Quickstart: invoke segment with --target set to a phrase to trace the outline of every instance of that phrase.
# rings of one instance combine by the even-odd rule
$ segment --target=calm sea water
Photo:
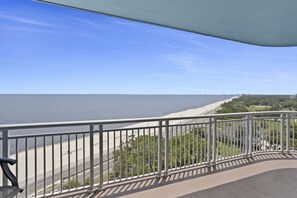
[[[162,116],[170,113],[204,106],[208,104],[227,99],[232,97],[232,95],[0,95],[0,124],[9,124],[26,123],[45,122],[68,121],[93,120],[130,118],[151,117]]]

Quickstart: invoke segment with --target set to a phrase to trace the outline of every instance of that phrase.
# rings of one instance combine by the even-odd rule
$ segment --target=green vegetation
[[[158,156],[158,137],[153,137],[146,135],[142,136],[136,137],[130,137],[128,141],[122,143],[122,146],[113,153],[115,165],[109,179],[130,177],[138,175],[143,175],[149,173],[158,172],[158,164],[157,160]],[[175,168],[206,162],[207,158],[207,136],[205,138],[206,128],[198,128],[194,127],[186,132],[168,138],[168,160],[169,168]],[[228,144],[224,144],[223,138],[218,137],[217,142],[217,155],[223,157],[227,157],[241,153],[240,142],[236,144],[230,140]],[[165,146],[165,138],[162,136],[162,170],[164,170]]]
[[[77,181],[75,177],[72,177],[70,181],[70,186],[69,183],[64,184],[63,186],[63,190],[64,190],[80,187],[81,185],[82,184],[78,181]]]
[[[158,164],[157,160],[158,154],[158,137],[150,137],[147,135],[134,138],[130,137],[130,138],[127,142],[123,143],[120,149],[118,149],[113,153],[115,161],[115,165],[113,168],[113,174],[110,175],[113,177],[119,178],[126,177],[130,177],[134,175],[141,175],[146,174],[150,172],[156,172],[158,168]],[[189,133],[172,137],[170,137],[168,142],[169,160],[169,164],[173,166],[172,168],[184,166],[189,164],[202,162],[204,156],[205,148],[205,142],[204,138],[200,137],[197,130],[191,130]],[[162,137],[162,167],[164,170],[165,146],[165,139],[166,138]],[[197,144],[199,145],[197,150]]]
[[[289,110],[293,110],[297,111],[297,99],[295,98],[290,98],[290,96],[278,95],[276,96],[272,95],[268,96],[258,95],[244,95],[240,97],[235,99],[234,99],[230,102],[222,104],[222,109],[217,111],[217,113],[231,113],[242,112],[263,111],[272,111]]]

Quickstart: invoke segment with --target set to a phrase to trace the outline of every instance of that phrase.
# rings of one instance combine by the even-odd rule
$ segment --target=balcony
[[[260,192],[270,187],[270,192],[284,192],[278,189],[293,189],[286,192],[288,197],[297,188],[292,187],[295,175],[289,173],[297,169],[296,152],[296,128],[297,112],[257,112],[251,113],[221,114],[191,117],[159,118],[94,121],[8,125],[1,125],[0,130],[2,134],[0,141],[2,150],[2,156],[17,159],[17,166],[10,168],[18,178],[20,186],[25,191],[17,197],[65,197],[108,196],[147,197],[155,193],[169,197],[198,197],[198,191],[200,197],[212,197],[212,193],[220,193],[223,197],[233,196],[222,190],[233,188],[244,197],[244,193],[251,192],[260,195],[267,192]],[[254,181],[263,181],[263,188],[253,188]],[[1,175],[1,184],[7,184],[7,180]],[[274,179],[276,172],[284,178]]]

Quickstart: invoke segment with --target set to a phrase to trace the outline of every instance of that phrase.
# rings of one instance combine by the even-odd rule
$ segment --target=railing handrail
[[[179,120],[200,119],[211,118],[226,117],[239,116],[254,115],[277,114],[296,114],[297,116],[297,111],[262,111],[260,112],[249,112],[233,113],[215,114],[211,114],[195,116],[173,117],[161,117],[139,118],[120,119],[104,120],[100,120],[78,121],[56,122],[35,123],[13,124],[8,124],[0,125],[0,131],[3,130],[29,129],[36,128],[60,127],[82,126],[97,125],[105,124],[103,125],[116,124],[130,123],[149,122],[166,121],[175,120]]]
[[[15,171],[25,190],[25,198],[30,195],[41,196],[58,193],[64,193],[73,190],[79,190],[81,185],[83,189],[103,188],[104,185],[136,178],[147,175],[165,176],[169,172],[192,166],[206,165],[211,166],[220,161],[243,156],[249,157],[256,153],[262,153],[275,151],[285,153],[289,153],[296,150],[295,134],[296,130],[297,111],[263,111],[259,112],[249,112],[214,114],[192,116],[136,118],[126,119],[78,121],[38,123],[14,124],[0,125],[0,142],[2,146],[2,156],[7,157],[11,156],[20,162]],[[38,134],[10,133],[15,130],[23,131],[23,129],[40,129]],[[41,131],[52,128],[60,132]],[[7,179],[3,177],[2,184],[7,184]],[[112,167],[117,167],[119,172],[114,171]],[[108,179],[104,181],[105,174]],[[126,124],[125,126],[115,124]],[[148,163],[150,168],[146,169]],[[111,176],[109,171],[113,172]],[[148,150],[150,154],[146,154]]]

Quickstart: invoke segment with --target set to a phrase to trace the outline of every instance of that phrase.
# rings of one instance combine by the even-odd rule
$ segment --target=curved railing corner
[[[100,189],[111,184],[152,175],[159,177],[184,168],[206,165],[214,165],[219,162],[240,157],[250,157],[254,154],[276,152],[285,153],[295,151],[297,140],[297,112],[286,111],[268,112],[253,112],[169,118],[152,118],[109,120],[26,124],[0,125],[2,157],[15,159],[19,162],[11,169],[18,179],[20,187],[25,191],[18,197],[44,197],[86,189]],[[7,179],[2,174],[0,184],[7,184]]]

